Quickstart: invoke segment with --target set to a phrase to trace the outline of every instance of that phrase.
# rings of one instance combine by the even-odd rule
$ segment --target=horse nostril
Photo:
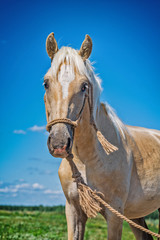
[[[50,141],[51,137],[49,135],[47,142],[48,147],[50,145]]]
[[[48,147],[51,147],[52,143],[51,145],[53,136],[51,133],[48,137],[47,143]]]
[[[69,150],[71,143],[71,138],[68,138],[68,140],[66,150]]]

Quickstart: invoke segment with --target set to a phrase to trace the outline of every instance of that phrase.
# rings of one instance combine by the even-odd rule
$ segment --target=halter
[[[98,129],[95,122],[93,115],[93,88],[91,83],[89,88],[91,92],[90,91],[91,102],[89,99],[89,90],[88,92],[85,96],[82,108],[79,114],[79,116],[77,120],[75,121],[70,120],[72,119],[66,118],[61,118],[55,119],[49,122],[48,119],[48,112],[46,102],[46,97],[44,98],[46,111],[47,119],[48,122],[46,126],[46,130],[49,131],[50,131],[51,127],[56,124],[59,123],[66,123],[70,125],[75,128],[78,126],[80,119],[81,119],[85,104],[86,100],[87,97],[88,99],[88,101],[90,113],[90,124],[92,125],[96,132],[97,136],[98,139],[107,155],[108,155],[113,152],[117,150],[118,150],[118,148],[110,143],[103,135]]]

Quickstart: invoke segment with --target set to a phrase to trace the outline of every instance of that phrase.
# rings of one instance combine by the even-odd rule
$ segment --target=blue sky
[[[127,124],[148,127],[146,128],[160,129],[160,21],[160,1],[141,1],[121,1],[117,0],[107,1],[25,1],[7,1],[1,1],[0,18],[1,25],[0,40],[1,92],[0,96],[1,106],[0,131],[0,204],[11,204],[36,205],[40,204],[51,205],[64,204],[65,200],[58,177],[58,170],[61,160],[55,159],[48,153],[47,142],[45,110],[43,101],[44,89],[42,85],[43,77],[50,65],[50,61],[45,49],[45,41],[48,34],[54,31],[59,47],[66,45],[79,49],[86,33],[90,35],[93,41],[93,49],[90,60],[95,62],[95,70],[102,79],[103,92],[100,100],[109,102],[123,122]]]

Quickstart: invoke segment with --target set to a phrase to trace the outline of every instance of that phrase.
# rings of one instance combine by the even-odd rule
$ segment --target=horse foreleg
[[[66,216],[67,220],[68,234],[68,240],[83,240],[84,238],[85,225],[87,220],[87,218],[86,216],[81,209],[80,206],[75,205],[73,204],[69,204],[67,200],[66,205]]]
[[[111,240],[121,240],[122,233],[123,221],[116,216],[115,214],[109,213],[107,217],[108,229],[108,238],[106,239]]]
[[[153,237],[150,235],[130,225],[131,229],[134,234],[136,238],[136,240],[153,240]],[[139,219],[134,219],[133,221],[138,224],[148,229],[147,225],[144,218],[137,218]]]

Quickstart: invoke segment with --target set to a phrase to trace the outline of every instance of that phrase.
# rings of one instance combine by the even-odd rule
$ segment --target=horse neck
[[[102,148],[97,138],[95,129],[93,127],[90,123],[90,113],[88,103],[85,106],[81,121],[75,131],[73,150],[73,154],[77,156],[82,162],[86,164],[90,162],[93,164],[94,160],[97,162],[99,160],[103,160],[103,158],[106,158],[106,154]],[[101,103],[99,107],[97,107],[96,122],[98,128],[107,139],[109,141],[113,144],[117,146],[118,146],[118,141],[117,134],[115,128],[104,107]]]

